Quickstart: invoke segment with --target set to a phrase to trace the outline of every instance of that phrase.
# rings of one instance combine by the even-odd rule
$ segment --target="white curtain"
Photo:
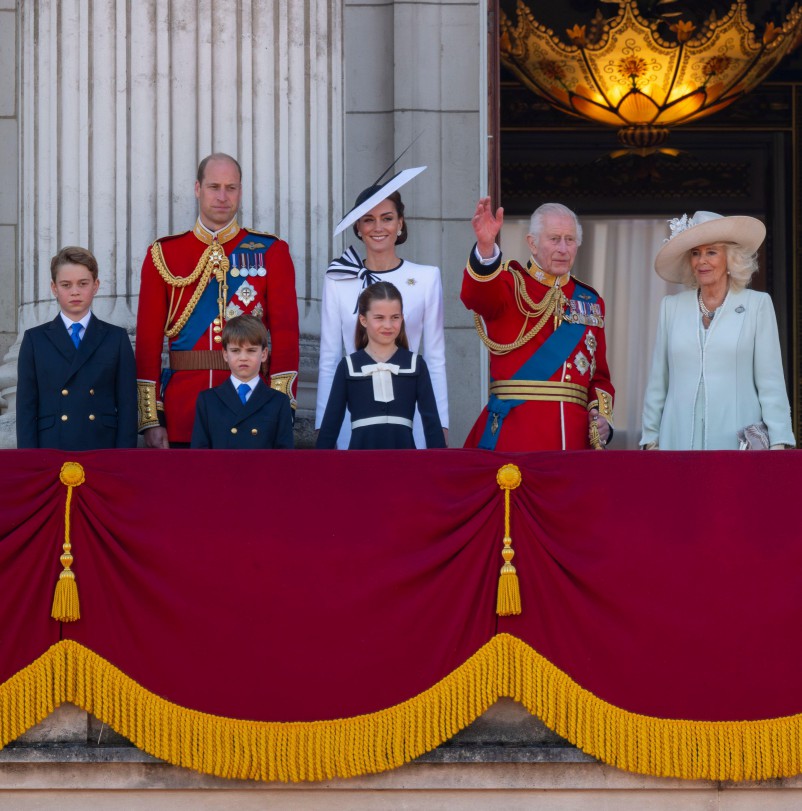
[[[658,277],[653,268],[654,257],[669,234],[666,219],[582,217],[583,242],[579,250],[573,273],[579,279],[588,283],[602,295],[606,308],[605,327],[609,367],[616,392],[614,415],[615,437],[612,449],[637,448],[641,432],[641,416],[643,400],[662,297],[680,290],[680,286],[667,283]],[[506,258],[528,259],[529,253],[525,239],[529,224],[528,219],[509,219],[505,219],[501,246]]]

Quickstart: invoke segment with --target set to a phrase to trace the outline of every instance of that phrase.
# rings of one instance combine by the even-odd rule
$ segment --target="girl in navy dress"
[[[378,282],[367,287],[359,297],[355,341],[356,352],[343,358],[337,367],[317,440],[317,448],[334,449],[347,408],[352,419],[349,449],[400,449],[415,448],[412,427],[416,404],[421,415],[427,447],[446,447],[429,373],[423,358],[409,350],[404,326],[401,294],[392,283]]]

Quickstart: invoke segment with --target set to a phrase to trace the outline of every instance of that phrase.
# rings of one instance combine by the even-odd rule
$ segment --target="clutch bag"
[[[737,435],[740,450],[768,450],[770,446],[767,426],[762,422],[749,425],[737,431]]]

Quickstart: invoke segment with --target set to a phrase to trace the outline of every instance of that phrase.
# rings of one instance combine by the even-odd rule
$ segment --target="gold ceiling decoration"
[[[517,20],[515,25],[502,10],[500,22],[501,61],[531,89],[564,112],[617,128],[619,141],[629,150],[645,154],[655,151],[665,140],[671,127],[714,113],[737,100],[766,78],[786,53],[798,44],[802,31],[802,10],[797,2],[780,25],[768,22],[760,37],[747,17],[746,0],[736,0],[723,18],[712,15],[699,26],[676,15],[670,24],[666,18],[644,19],[635,0],[611,0],[619,7],[615,16],[604,20],[599,13],[588,25],[575,25],[566,30],[567,43],[561,40],[552,30],[538,22],[524,0],[517,0]]]

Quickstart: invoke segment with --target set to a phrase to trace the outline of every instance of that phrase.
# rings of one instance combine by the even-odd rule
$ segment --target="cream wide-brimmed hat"
[[[765,239],[766,231],[765,225],[758,219],[748,216],[723,216],[709,211],[698,211],[689,218],[687,214],[668,221],[672,233],[656,256],[654,266],[659,276],[669,282],[684,283],[688,282],[689,264],[686,260],[686,254],[696,246],[722,243],[732,243],[740,245],[750,254],[754,254]]]

